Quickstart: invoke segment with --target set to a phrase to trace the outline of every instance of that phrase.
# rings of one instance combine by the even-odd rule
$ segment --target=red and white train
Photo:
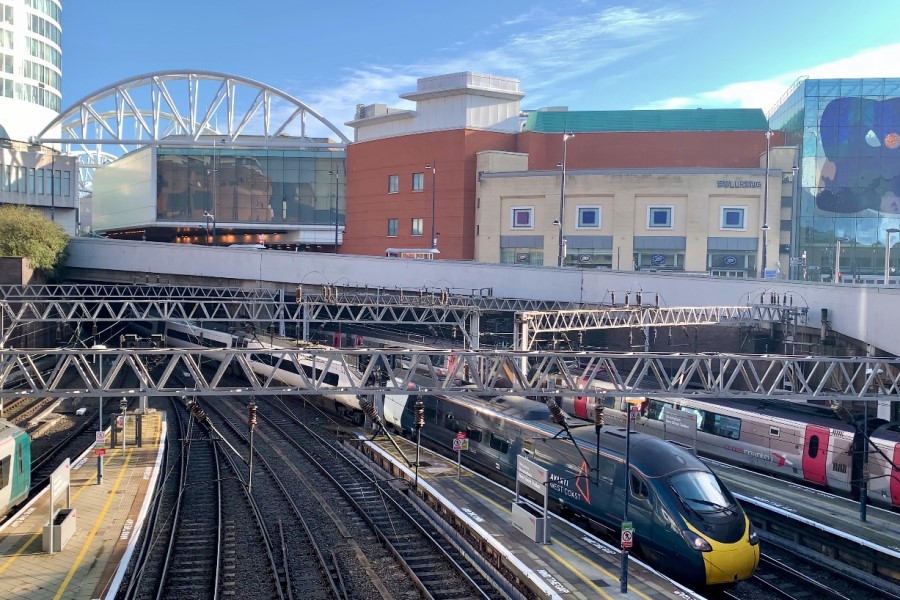
[[[855,426],[840,420],[830,408],[805,404],[801,405],[769,400],[698,400],[686,398],[644,398],[640,405],[640,415],[635,421],[634,430],[649,433],[695,447],[699,454],[791,479],[800,480],[859,498],[861,482],[866,481],[868,501],[884,506],[900,507],[900,425],[872,417],[865,428],[861,418]],[[569,415],[586,420],[594,420],[595,398],[590,396],[562,398],[561,406]],[[600,396],[607,424],[624,425],[628,403],[626,397]],[[696,418],[696,435],[666,429],[666,411],[680,411]],[[868,434],[868,477],[864,465],[866,445],[864,431]]]

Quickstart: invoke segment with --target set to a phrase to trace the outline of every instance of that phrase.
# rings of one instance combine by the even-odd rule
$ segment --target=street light
[[[884,267],[884,285],[889,285],[890,267],[891,234],[900,232],[900,229],[896,228],[888,228],[886,231],[885,254]]]
[[[643,398],[627,398],[628,406],[628,411],[626,424],[625,473],[624,471],[625,481],[623,486],[624,492],[623,531],[628,523],[628,515],[630,488],[630,446],[631,424],[632,420],[639,409],[639,405],[643,402]],[[627,593],[628,587],[628,548],[623,544],[622,548],[620,582],[620,589],[621,593]]]
[[[209,211],[204,211],[203,215],[206,219],[206,231],[208,238],[210,233],[209,224],[211,218],[213,224],[212,233],[212,244],[208,243],[207,245],[215,245],[216,229],[216,224],[215,215],[208,212]]]
[[[835,240],[836,244],[835,249],[835,264],[833,276],[833,283],[839,283],[841,278],[840,264],[841,254],[841,243],[851,241],[846,237],[840,237]]]
[[[337,170],[330,170],[328,175],[332,175],[335,179],[334,208],[334,253],[338,253],[338,205],[339,183],[339,175]]]
[[[432,171],[432,183],[431,187],[432,191],[431,208],[431,227],[432,249],[436,249],[437,245],[436,222],[436,165],[426,164],[425,169]]]
[[[99,427],[98,432],[104,433],[104,448],[105,446],[105,429],[103,423],[103,353],[99,354],[100,361],[99,368],[99,378],[100,388],[98,393],[99,405]],[[97,477],[98,485],[102,485],[103,481],[103,456],[97,453]],[[106,350],[107,346],[100,344],[94,344],[91,349],[98,350]],[[98,438],[101,436],[95,436]]]
[[[762,277],[765,277],[767,266],[767,248],[769,227],[767,222],[768,204],[769,163],[770,145],[770,139],[773,134],[772,130],[766,130],[766,151],[765,172],[764,187],[763,210],[762,241],[761,263]]]
[[[565,250],[564,227],[563,228],[565,209],[566,168],[567,152],[567,141],[575,135],[572,133],[564,132],[562,140],[563,142],[563,155],[562,162],[558,164],[561,168],[560,203],[559,215],[558,256],[558,267],[562,267],[564,263]]]
[[[562,241],[562,245],[561,256],[565,256],[567,252],[567,239],[563,235]],[[562,223],[557,219],[553,219],[555,220],[551,223],[555,226],[559,227],[562,232]]]

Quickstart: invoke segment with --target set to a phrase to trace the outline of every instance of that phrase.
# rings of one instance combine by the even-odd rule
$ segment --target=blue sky
[[[896,0],[867,0],[858,4],[835,0],[693,0],[668,2],[530,1],[383,2],[276,0],[249,2],[230,0],[63,0],[63,104],[66,108],[85,96],[118,81],[149,72],[173,69],[220,71],[254,79],[291,94],[339,126],[352,118],[355,105],[380,102],[397,107],[410,107],[397,94],[414,90],[416,78],[461,71],[471,71],[517,77],[525,94],[521,107],[568,106],[572,111],[659,108],[771,107],[797,77],[900,77],[900,12]]]

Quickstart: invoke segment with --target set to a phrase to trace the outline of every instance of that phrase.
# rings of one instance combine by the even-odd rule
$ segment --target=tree
[[[0,256],[28,258],[31,262],[31,267],[46,274],[53,274],[61,263],[70,237],[61,226],[43,216],[40,212],[29,207],[14,205],[0,205]]]

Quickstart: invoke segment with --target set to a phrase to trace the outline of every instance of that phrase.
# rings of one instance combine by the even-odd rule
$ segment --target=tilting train
[[[22,429],[6,420],[0,420],[0,516],[4,515],[28,497],[31,482],[31,440],[27,433]]]
[[[692,585],[728,584],[751,576],[759,561],[758,538],[748,518],[730,493],[708,467],[683,448],[636,432],[631,439],[629,517],[634,524],[636,550],[653,565]],[[446,448],[458,432],[465,432],[471,441],[467,458],[477,466],[510,479],[515,478],[516,458],[520,453],[549,468],[551,498],[562,507],[578,513],[610,529],[621,528],[624,505],[624,429],[604,428],[599,449],[588,436],[576,436],[580,454],[571,441],[553,438],[558,430],[550,421],[547,404],[516,396],[502,396],[486,400],[470,395],[449,396],[423,395],[425,424],[421,435]],[[274,346],[237,334],[170,321],[163,331],[170,345],[178,347],[239,347],[272,350]],[[386,425],[408,432],[412,429],[414,394],[387,394],[376,406]],[[296,374],[277,361],[278,352],[255,355],[252,370],[265,377],[274,377],[290,385],[301,385]],[[333,394],[318,402],[359,424],[360,399],[348,394]],[[352,378],[311,359],[298,362],[308,375],[314,372],[336,378],[329,382],[339,386],[351,385]]]
[[[750,577],[759,562],[758,536],[739,504],[710,469],[684,448],[641,433],[631,433],[629,519],[634,523],[636,551],[657,568],[690,585],[728,584]],[[553,437],[560,429],[551,423],[547,405],[518,396],[501,396],[485,401],[469,396],[422,395],[425,422],[421,437],[447,449],[459,432],[465,432],[471,443],[465,458],[479,469],[493,472],[511,481],[515,478],[517,456],[524,455],[548,469],[550,497],[556,503],[615,531],[622,526],[625,497],[625,429],[608,426],[601,430],[599,453],[593,435],[574,434],[580,453],[571,441]],[[409,432],[413,429],[415,396],[397,397],[384,400],[384,420],[398,430]]]
[[[643,398],[635,429],[695,447],[701,455],[752,468],[790,479],[800,480],[859,498],[860,482],[864,480],[865,432],[869,434],[868,456],[867,498],[871,503],[900,508],[900,425],[870,418],[864,428],[862,423],[851,425],[839,419],[831,408],[766,400],[712,400]],[[596,396],[560,398],[561,407],[570,415],[587,420],[593,419]],[[695,434],[686,435],[666,430],[666,411],[679,411],[696,419]],[[607,422],[625,423],[626,398],[600,395]]]
[[[299,374],[301,370],[308,379],[320,379],[325,386],[352,387],[359,384],[362,375],[358,370],[344,367],[340,364],[315,355],[315,350],[333,348],[292,340],[264,337],[271,341],[263,341],[251,332],[239,330],[224,331],[210,327],[200,327],[184,321],[160,321],[152,323],[144,323],[133,326],[144,334],[162,332],[170,347],[201,348],[239,348],[268,350],[251,356],[250,367],[256,375],[264,379],[271,378],[291,386],[303,387],[304,383]],[[358,398],[355,394],[324,394],[332,402],[331,409],[337,414],[361,425],[365,417]],[[279,349],[302,349],[308,352],[300,354],[270,352]],[[223,358],[214,354],[215,358]]]

